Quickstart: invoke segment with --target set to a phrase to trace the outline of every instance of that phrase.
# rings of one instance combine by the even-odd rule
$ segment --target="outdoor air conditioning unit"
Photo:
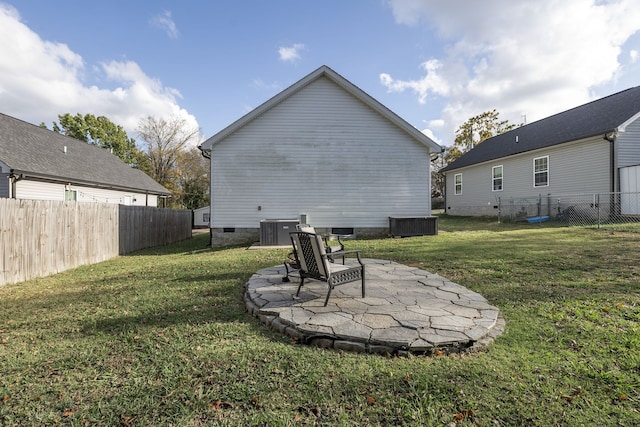
[[[390,234],[394,237],[405,237],[429,235],[437,235],[438,231],[437,218],[436,216],[423,216],[419,217],[411,216],[397,216],[393,217],[389,217],[389,228]]]
[[[260,245],[265,246],[287,246],[291,245],[289,233],[296,230],[296,225],[300,224],[298,219],[265,219],[260,222]]]

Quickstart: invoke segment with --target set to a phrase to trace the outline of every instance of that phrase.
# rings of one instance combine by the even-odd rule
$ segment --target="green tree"
[[[209,205],[209,161],[203,157],[199,149],[195,148],[179,152],[177,163],[177,177],[176,202],[183,208],[192,210]]]
[[[509,123],[509,120],[500,120],[498,111],[494,109],[493,110],[482,113],[469,119],[457,128],[456,135],[453,145],[449,147],[445,155],[445,159],[447,163],[451,163],[473,148],[487,139],[513,129],[519,125]]]
[[[83,115],[78,113],[74,116],[68,113],[58,115],[59,123],[53,122],[53,131],[109,150],[130,166],[137,167],[143,170],[148,169],[148,163],[143,153],[136,146],[135,139],[129,138],[125,130],[119,125],[117,125],[105,116],[96,116],[92,114],[87,114]],[[44,127],[44,123],[39,126]]]

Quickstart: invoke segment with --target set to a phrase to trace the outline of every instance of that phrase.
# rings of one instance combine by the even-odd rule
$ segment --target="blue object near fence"
[[[527,222],[532,223],[539,223],[544,222],[549,220],[549,216],[545,216],[539,216],[527,218]]]

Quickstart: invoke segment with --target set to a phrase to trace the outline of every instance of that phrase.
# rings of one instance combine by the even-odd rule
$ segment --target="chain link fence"
[[[543,224],[547,223],[571,226],[593,226],[599,228],[636,231],[640,232],[640,193],[594,193],[590,194],[539,195],[533,198],[498,198],[498,221],[521,221]]]

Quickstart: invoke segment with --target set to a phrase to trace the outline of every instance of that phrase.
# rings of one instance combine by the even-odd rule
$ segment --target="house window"
[[[533,175],[534,187],[543,187],[549,185],[549,159],[548,155],[543,157],[535,158],[533,161],[534,177]]]
[[[65,201],[77,201],[77,191],[75,190],[65,189]]]
[[[462,193],[462,174],[457,174],[455,175],[454,176],[454,191],[455,195],[461,195]]]
[[[502,191],[503,189],[503,166],[501,165],[499,166],[494,166],[492,169],[492,190],[495,191]]]
[[[210,214],[208,213],[203,213],[203,222],[204,222],[208,223],[209,221]]]

